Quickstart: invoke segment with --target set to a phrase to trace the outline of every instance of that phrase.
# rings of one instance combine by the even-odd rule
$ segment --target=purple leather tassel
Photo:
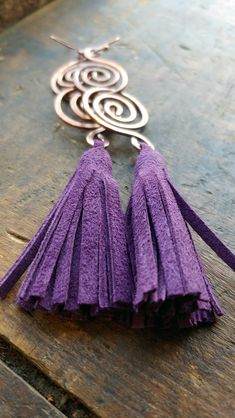
[[[235,256],[204,223],[173,187],[169,179],[165,163],[161,155],[144,144],[136,161],[135,178],[132,194],[126,216],[129,250],[134,279],[135,288],[133,302],[136,313],[133,318],[135,326],[187,327],[215,321],[215,314],[222,315],[222,311],[214,295],[196,250],[189,230],[186,221],[190,224],[205,241],[227,264],[235,270]]]
[[[58,311],[67,316],[73,316],[80,319],[85,319],[99,314],[112,313],[113,309],[118,309],[131,304],[132,292],[125,234],[125,222],[120,203],[118,187],[112,176],[112,165],[111,160],[101,141],[96,141],[94,147],[84,153],[79,164],[64,191],[35,236],[15,263],[5,275],[0,284],[0,297],[3,298],[25,271],[28,267],[26,276],[17,296],[17,303],[22,307],[30,311],[36,308],[44,309],[50,312]]]

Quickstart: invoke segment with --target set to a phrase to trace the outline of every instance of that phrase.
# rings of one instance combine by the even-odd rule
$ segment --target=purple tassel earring
[[[162,156],[147,145],[143,144],[136,163],[133,189],[126,216],[126,221],[129,245],[129,250],[135,285],[133,304],[138,319],[137,326],[184,327],[196,326],[200,324],[214,322],[215,314],[222,315],[222,310],[214,295],[194,245],[187,222],[217,254],[228,265],[235,271],[235,256],[204,223],[174,188],[170,181],[165,163]]]
[[[97,85],[108,89],[111,93],[120,91],[126,86],[128,79],[126,72],[122,67],[111,61],[107,61],[99,59],[99,53],[118,40],[117,38],[96,48],[77,49],[66,43],[71,48],[77,50],[77,60],[62,67],[52,76],[51,87],[55,95],[55,111],[62,120],[75,127],[93,129],[87,136],[87,142],[94,147],[84,153],[76,170],[57,202],[35,235],[16,262],[5,275],[0,283],[0,298],[4,298],[24,272],[29,269],[17,296],[17,304],[27,310],[31,311],[37,308],[52,312],[58,312],[64,316],[79,319],[85,319],[100,315],[108,319],[117,313],[126,321],[126,306],[131,307],[133,289],[130,277],[130,265],[127,253],[124,212],[122,212],[117,184],[112,176],[112,162],[104,147],[110,144],[101,133],[104,129],[85,111],[85,105],[90,105],[92,99],[88,96],[86,104],[85,93],[97,90]],[[51,37],[58,42],[64,44],[61,39]],[[97,93],[95,99],[99,98]]]

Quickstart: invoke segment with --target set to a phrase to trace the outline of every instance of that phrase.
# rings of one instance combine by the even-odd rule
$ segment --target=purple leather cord
[[[204,222],[180,194],[170,182],[170,185],[173,191],[174,195],[182,214],[184,218],[195,231],[216,254],[235,272],[235,255],[230,250],[216,235]]]

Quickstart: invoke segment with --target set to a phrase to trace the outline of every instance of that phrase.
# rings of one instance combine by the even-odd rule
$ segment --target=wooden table
[[[24,20],[1,36],[1,80],[0,103],[1,114],[0,191],[1,274],[6,271],[34,233],[61,191],[81,154],[87,147],[82,131],[66,126],[59,121],[53,110],[53,99],[49,86],[49,79],[54,70],[71,58],[71,52],[49,40],[48,35],[54,33],[82,46],[99,43],[117,34],[121,36],[120,47],[113,47],[107,56],[121,63],[129,73],[129,92],[136,95],[148,108],[151,120],[144,132],[166,157],[172,177],[177,186],[208,223],[231,248],[235,249],[234,233],[235,193],[235,2],[221,0],[207,1],[167,0],[161,1],[125,0],[65,1],[57,0]],[[99,322],[87,324],[69,323],[42,313],[26,314],[14,305],[15,289],[0,305],[0,334],[23,353],[56,383],[78,398],[101,418],[232,417],[234,409],[234,364],[232,360],[234,321],[233,309],[234,275],[202,242],[196,239],[209,276],[224,308],[225,314],[214,326],[166,337],[144,330],[127,330],[118,325]],[[136,154],[126,138],[116,136],[110,148],[115,178],[120,182],[123,205],[128,199]]]

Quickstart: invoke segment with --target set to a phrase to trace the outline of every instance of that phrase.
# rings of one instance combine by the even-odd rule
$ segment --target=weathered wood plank
[[[234,194],[235,164],[234,73],[235,31],[232,20],[235,5],[219,0],[205,4],[198,0],[193,2],[170,0],[159,2],[128,0],[119,2],[99,0],[92,2],[71,0],[54,2],[29,18],[1,37],[3,59],[0,64],[1,94],[1,176],[0,193],[1,272],[5,272],[25,245],[25,237],[30,238],[64,186],[80,155],[86,148],[83,132],[63,125],[53,112],[53,99],[48,86],[50,76],[57,66],[70,59],[72,54],[48,40],[48,33],[55,33],[75,42],[79,37],[81,44],[98,43],[118,33],[122,36],[121,47],[113,49],[108,55],[123,64],[130,75],[129,92],[135,94],[146,104],[150,113],[150,122],[145,132],[166,157],[175,182],[211,226],[234,249]],[[80,399],[103,418],[199,417],[232,417],[234,399],[232,349],[234,275],[198,240],[207,271],[223,304],[225,315],[214,327],[180,334],[169,338],[160,337],[149,331],[127,330],[113,324],[94,323],[84,324],[68,323],[41,313],[27,314],[14,307],[14,291],[0,305],[0,334],[16,346],[57,383]],[[110,148],[115,176],[120,183],[123,205],[127,204],[136,153],[124,138],[116,137]]]
[[[13,0],[0,0],[0,32],[1,32],[8,27],[34,11],[48,3],[48,2],[52,0],[21,0],[20,2],[16,2]]]
[[[35,390],[21,378],[18,376],[2,362],[0,360],[0,409],[2,418],[52,418],[61,418],[66,416],[63,414],[47,401]]]

